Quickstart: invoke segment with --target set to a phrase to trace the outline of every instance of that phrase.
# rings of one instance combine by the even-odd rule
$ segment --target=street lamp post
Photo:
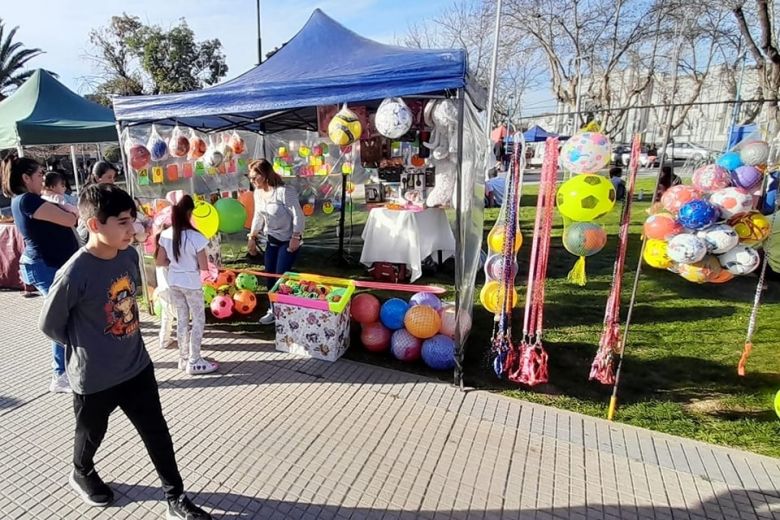
[[[257,49],[258,55],[257,64],[262,63],[262,50],[261,27],[260,4],[260,0],[256,0],[256,10],[257,32]]]

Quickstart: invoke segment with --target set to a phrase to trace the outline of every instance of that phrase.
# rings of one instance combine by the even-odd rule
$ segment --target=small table
[[[411,273],[411,281],[418,279],[422,273],[422,261],[435,252],[440,252],[439,258],[440,262],[454,256],[456,247],[454,234],[444,210],[440,208],[430,208],[422,211],[392,210],[385,208],[374,208],[369,214],[362,236],[364,243],[360,262],[369,267],[375,262],[403,263],[409,266]]]
[[[24,250],[24,239],[15,226],[13,222],[4,222],[0,224],[0,287],[4,288],[21,289],[25,288],[20,276],[20,265],[19,261]]]

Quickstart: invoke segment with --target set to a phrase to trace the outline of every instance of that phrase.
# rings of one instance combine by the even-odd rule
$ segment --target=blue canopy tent
[[[456,202],[456,256],[455,299],[459,323],[462,312],[470,315],[482,234],[483,176],[487,168],[488,140],[482,128],[483,123],[476,113],[485,106],[485,91],[469,81],[466,50],[415,49],[378,43],[354,33],[316,9],[302,29],[268,60],[234,79],[199,91],[156,96],[118,97],[114,99],[115,116],[122,129],[141,124],[182,125],[208,132],[242,129],[268,134],[290,129],[317,130],[317,106],[350,103],[375,107],[386,97],[454,98],[459,109]],[[466,332],[457,327],[456,381],[462,385],[461,363]],[[344,204],[342,203],[340,243],[340,252],[343,247]],[[346,183],[342,178],[342,201]]]
[[[544,142],[549,137],[555,137],[558,135],[553,133],[548,132],[538,125],[534,125],[523,133],[523,136],[526,143],[534,142]]]

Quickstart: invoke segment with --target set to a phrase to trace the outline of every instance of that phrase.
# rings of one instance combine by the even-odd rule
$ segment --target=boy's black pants
[[[110,414],[117,406],[122,410],[136,428],[144,443],[161,481],[166,498],[175,498],[183,493],[183,483],[176,463],[172,440],[162,412],[157,384],[152,362],[141,373],[129,380],[118,385],[97,393],[85,395],[73,393],[76,424],[73,462],[76,471],[83,475],[89,474],[94,468],[94,457],[106,433]]]

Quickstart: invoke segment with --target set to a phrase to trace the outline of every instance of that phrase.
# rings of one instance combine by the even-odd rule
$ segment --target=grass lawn
[[[669,272],[655,270],[644,266],[623,369],[616,420],[668,433],[780,457],[780,421],[772,409],[773,396],[780,388],[780,284],[772,282],[763,296],[753,350],[746,377],[737,376],[736,367],[745,339],[746,328],[757,280],[756,276],[740,277],[723,285],[695,285]],[[611,240],[601,253],[587,260],[588,284],[584,288],[569,284],[565,278],[575,259],[561,245],[562,222],[557,214],[548,273],[544,344],[549,354],[550,383],[529,389],[498,380],[493,373],[489,351],[493,317],[478,304],[478,293],[485,280],[481,272],[477,275],[473,328],[466,347],[466,383],[470,386],[502,393],[508,396],[601,417],[605,415],[611,389],[588,381],[590,365],[598,346],[606,300],[611,286],[619,213],[617,209],[604,219]],[[361,266],[338,267],[329,250],[305,246],[295,270],[349,277],[363,277],[366,271]],[[633,280],[640,246],[641,228],[648,202],[635,202],[623,294],[623,320]],[[535,186],[527,187],[522,201],[521,222],[525,243],[519,254],[518,289],[523,296],[535,206]],[[405,365],[386,356],[365,352],[356,340],[345,357],[449,380],[452,374],[431,372],[422,365]],[[336,214],[311,220],[305,238],[313,245],[323,242],[335,243]],[[213,324],[220,328],[272,340],[274,331],[246,322]],[[436,283],[452,289],[452,267],[420,280],[420,284]],[[485,211],[485,235],[498,217],[498,209]],[[367,213],[354,212],[355,236],[360,235]],[[513,321],[516,339],[522,327],[522,298]],[[653,182],[642,180],[638,186],[650,194]],[[353,254],[359,257],[359,249],[353,246]]]

